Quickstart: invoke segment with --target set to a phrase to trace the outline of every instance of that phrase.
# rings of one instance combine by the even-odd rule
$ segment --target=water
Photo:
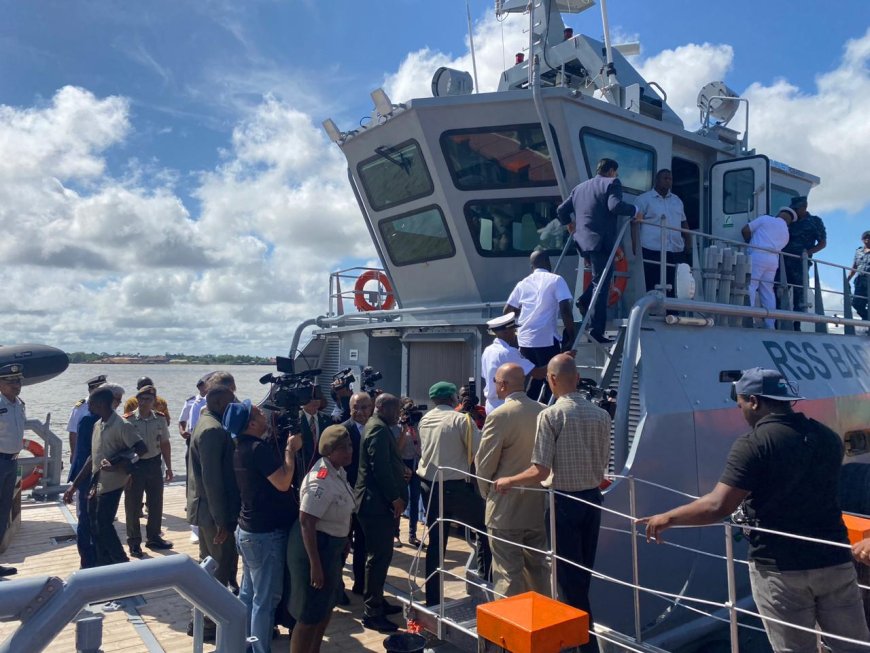
[[[68,461],[68,435],[66,429],[71,410],[75,403],[87,395],[87,380],[99,374],[106,374],[108,381],[122,386],[125,390],[124,401],[135,393],[137,379],[146,375],[154,381],[159,395],[167,401],[171,418],[170,430],[172,449],[173,470],[178,476],[185,473],[184,458],[185,446],[177,427],[178,418],[185,400],[196,392],[196,382],[205,374],[214,371],[214,367],[202,365],[172,364],[119,364],[115,365],[73,364],[61,375],[48,381],[22,388],[21,398],[26,402],[27,418],[45,420],[46,414],[51,413],[51,430],[64,440],[64,462]],[[259,378],[268,372],[274,372],[274,368],[270,366],[227,365],[220,368],[231,373],[235,379],[238,397],[242,399],[249,398],[258,403],[265,395],[267,387],[259,384]]]

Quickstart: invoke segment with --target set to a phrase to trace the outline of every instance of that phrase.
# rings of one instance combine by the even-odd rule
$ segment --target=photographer
[[[266,418],[260,408],[246,400],[240,403],[231,403],[224,412],[222,424],[235,440],[236,445],[233,457],[233,465],[241,499],[241,506],[235,538],[236,546],[243,562],[243,573],[239,596],[247,609],[247,633],[259,639],[252,646],[252,653],[270,653],[275,610],[281,598],[286,549],[289,530],[297,518],[296,504],[290,489],[294,474],[295,453],[301,446],[301,436],[291,434],[282,453],[276,441],[269,437]]]
[[[478,429],[482,429],[486,418],[486,411],[484,407],[479,404],[479,399],[476,395],[476,390],[474,382],[460,388],[458,396],[459,402],[455,409],[457,412],[466,413],[471,417]]]
[[[400,433],[398,445],[400,455],[405,465],[412,472],[408,485],[409,544],[414,547],[420,547],[421,543],[417,536],[417,526],[419,518],[420,491],[420,477],[414,473],[421,454],[420,438],[417,428],[425,408],[416,406],[411,398],[403,397],[399,421]]]
[[[332,414],[332,419],[334,423],[341,423],[346,421],[351,418],[350,399],[353,394],[350,385],[355,379],[350,372],[350,368],[343,370],[333,377],[331,390],[331,394],[334,404],[334,408]]]

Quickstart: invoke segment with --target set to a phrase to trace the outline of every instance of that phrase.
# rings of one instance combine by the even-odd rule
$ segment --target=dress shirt
[[[423,416],[418,426],[421,445],[421,457],[417,472],[419,476],[430,482],[437,481],[437,467],[449,467],[466,472],[470,471],[468,450],[466,444],[470,429],[472,449],[472,461],[480,442],[480,432],[468,415],[454,411],[449,405],[437,405]],[[456,471],[443,471],[443,480],[471,480],[468,476]]]
[[[122,468],[114,470],[100,470],[100,466],[103,459],[111,460],[123,450],[131,448],[142,439],[135,428],[129,421],[114,413],[104,422],[101,420],[96,423],[92,439],[92,470],[95,475],[99,471],[99,479],[96,493],[101,494],[123,488],[129,477],[129,472]]]
[[[348,537],[351,525],[351,517],[355,508],[355,502],[353,492],[347,481],[345,470],[334,467],[324,456],[314,466],[304,479],[300,491],[300,511],[318,518],[316,530],[335,537]]]
[[[26,419],[24,402],[17,396],[13,402],[0,393],[0,452],[7,454],[19,454],[23,445],[23,439],[24,427]]]
[[[191,406],[189,421],[187,429],[192,433],[196,426],[203,411],[206,407],[206,397],[201,395],[196,397],[196,398]]]
[[[481,369],[484,382],[485,407],[487,414],[505,402],[498,398],[494,381],[495,373],[500,366],[507,363],[515,363],[522,367],[524,374],[528,375],[534,368],[534,364],[523,356],[517,348],[513,347],[500,338],[495,338],[493,342],[483,350],[481,361]]]
[[[145,442],[147,449],[145,453],[140,456],[140,459],[148,459],[156,457],[161,454],[161,442],[169,442],[169,431],[164,416],[160,415],[153,411],[145,418],[141,417],[138,410],[131,415],[125,417],[136,429],[141,439]]]
[[[564,278],[551,272],[537,268],[515,286],[508,299],[508,305],[519,308],[520,312],[516,320],[519,324],[518,343],[520,347],[551,347],[555,340],[560,340],[557,328],[560,301],[572,300],[573,296]]]
[[[609,414],[582,397],[578,392],[559,397],[555,403],[542,411],[538,417],[536,437],[531,462],[542,465],[553,471],[553,486],[555,490],[574,492],[598,487],[603,479],[610,458],[611,422]]]
[[[645,215],[640,232],[641,247],[647,249],[661,251],[661,217],[665,216],[665,226],[679,229],[686,220],[683,203],[679,197],[670,192],[663,196],[653,189],[640,195],[636,201],[637,209]],[[685,244],[682,232],[667,230],[665,237],[665,247],[668,252],[684,252]]]
[[[788,243],[789,237],[788,225],[782,218],[767,215],[762,215],[748,223],[751,234],[750,245],[766,248],[763,250],[750,248],[750,255],[765,258],[777,259],[779,251]],[[773,252],[764,250],[775,250]]]

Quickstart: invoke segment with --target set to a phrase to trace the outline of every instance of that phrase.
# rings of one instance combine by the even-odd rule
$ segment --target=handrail
[[[736,615],[741,614],[786,625],[796,629],[811,632],[818,632],[821,636],[870,649],[870,643],[854,640],[848,637],[823,632],[778,620],[740,606],[741,602],[737,600],[733,566],[735,562],[746,563],[735,559],[732,543],[733,539],[731,531],[735,526],[731,521],[722,521],[703,526],[686,526],[674,527],[683,529],[721,527],[726,538],[725,544],[728,581],[728,601],[722,602],[640,586],[636,578],[633,583],[607,575],[560,556],[551,551],[547,551],[494,536],[459,520],[443,517],[443,502],[439,510],[438,524],[429,527],[442,527],[445,522],[462,526],[480,535],[487,536],[541,555],[549,556],[552,561],[567,564],[592,574],[595,578],[621,586],[635,591],[635,622],[639,624],[638,602],[640,593],[654,596],[669,602],[693,603],[697,605],[727,611],[730,618],[726,619],[687,604],[682,607],[711,618],[729,623],[732,652],[737,650],[738,628],[761,630],[757,627],[738,623]],[[636,523],[639,518],[635,515],[626,514],[551,488],[525,486],[508,490],[536,491],[547,492],[551,497],[557,495],[618,516]],[[739,524],[740,529],[753,530],[792,539],[849,549],[851,545],[786,532]],[[435,469],[440,481],[445,471],[457,472],[465,477],[491,484],[495,481],[458,468],[440,466]],[[443,554],[437,573],[460,577],[443,568]],[[709,555],[706,551],[680,545],[679,548],[700,554]],[[638,562],[636,548],[632,547],[632,565],[636,570]],[[444,614],[441,607],[438,626],[440,631]],[[490,592],[494,590],[476,583],[471,583]],[[629,484],[630,494],[634,495],[634,482]],[[635,641],[641,642],[640,632],[636,632]],[[647,482],[628,476],[631,481]],[[555,534],[551,533],[550,541],[555,541]],[[443,607],[443,579],[442,575],[442,602]],[[634,505],[633,495],[629,504]],[[666,541],[664,545],[673,545]]]
[[[210,557],[199,566],[185,554],[74,571],[65,583],[56,577],[32,578],[0,584],[0,619],[19,619],[23,622],[0,646],[0,653],[36,652],[43,651],[69,622],[88,604],[117,599],[134,594],[173,589],[211,617],[217,625],[216,653],[234,653],[245,650],[245,608],[243,602],[221,587],[211,574],[216,565]]]

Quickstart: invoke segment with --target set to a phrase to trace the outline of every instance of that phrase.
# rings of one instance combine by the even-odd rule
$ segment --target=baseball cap
[[[223,427],[235,438],[242,433],[247,426],[250,419],[252,405],[250,400],[245,400],[241,402],[230,403],[225,410],[222,420]]]
[[[432,385],[429,390],[429,398],[433,399],[443,397],[450,397],[457,394],[457,387],[453,384],[445,381],[441,381]]]
[[[732,385],[732,399],[736,401],[738,395],[754,395],[777,401],[795,401],[805,399],[798,394],[797,387],[790,383],[779,371],[758,367],[743,371],[741,378]]]

